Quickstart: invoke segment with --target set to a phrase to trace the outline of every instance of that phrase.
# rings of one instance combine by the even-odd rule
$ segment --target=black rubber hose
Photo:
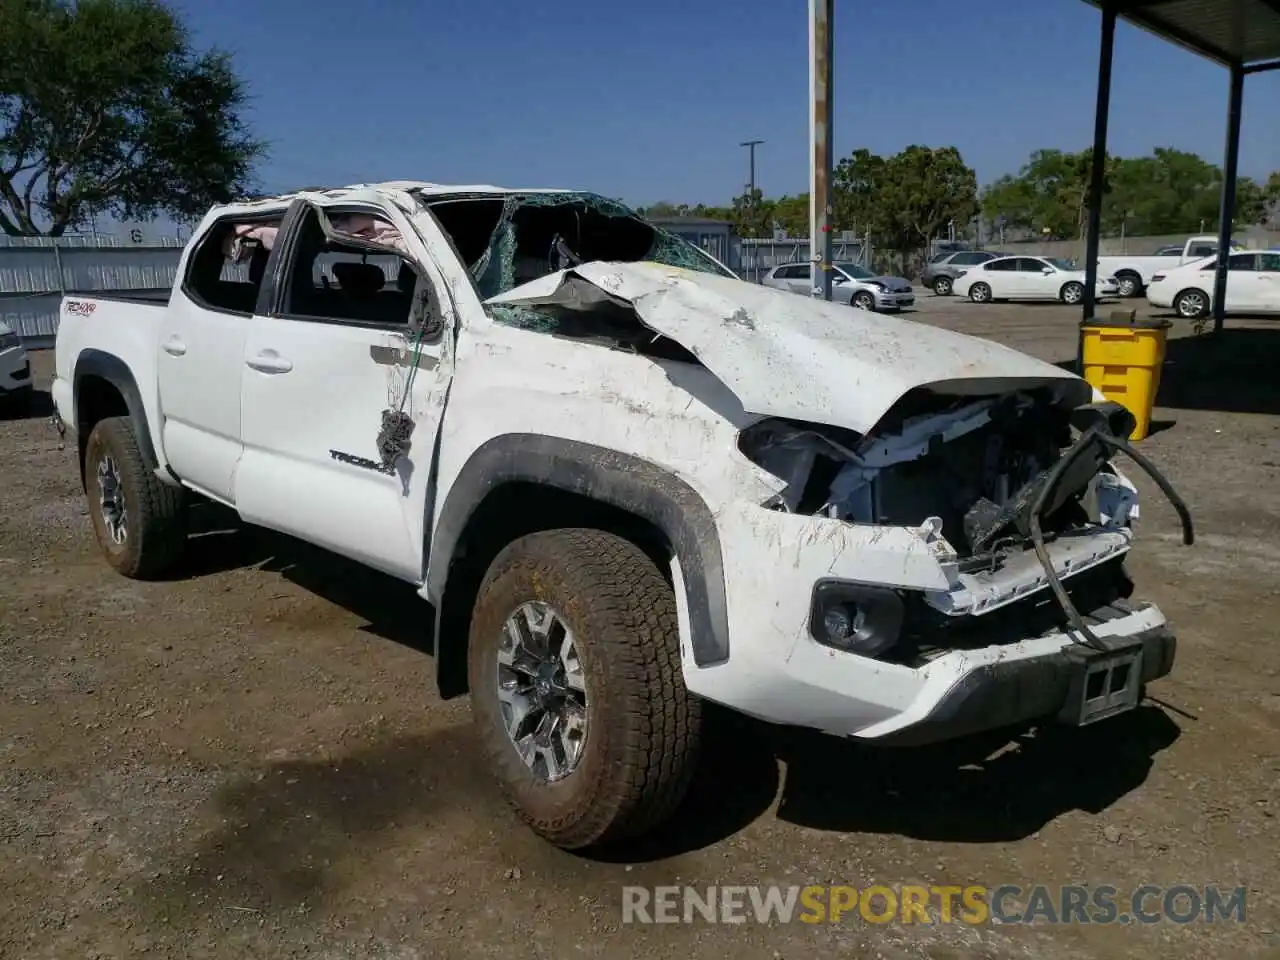
[[[1189,510],[1180,496],[1159,470],[1146,457],[1131,446],[1127,440],[1107,434],[1100,436],[1104,443],[1126,454],[1152,478],[1169,500],[1178,514],[1182,526],[1184,545],[1192,545],[1194,541],[1194,530]]]
[[[1105,650],[1105,646],[1084,622],[1058,577],[1045,547],[1040,520],[1045,504],[1059,483],[1066,469],[1095,438],[1113,451],[1123,452],[1148,474],[1170,501],[1179,516],[1182,527],[1184,545],[1191,545],[1194,541],[1194,529],[1189,510],[1180,496],[1159,470],[1145,456],[1136,450],[1125,440],[1104,432],[1096,425],[1089,428],[1065,454],[1051,468],[1030,511],[1030,532],[1033,546],[1054,594],[1070,624],[1084,639],[1086,645],[1094,649]]]
[[[1084,622],[1058,577],[1045,547],[1040,519],[1045,504],[1059,483],[1064,472],[1094,438],[1099,436],[1098,426],[1089,428],[1077,441],[1050,469],[1030,510],[1030,533],[1033,546],[1053,592],[1072,628],[1083,637],[1086,645],[1097,650],[1106,650],[1105,646]]]

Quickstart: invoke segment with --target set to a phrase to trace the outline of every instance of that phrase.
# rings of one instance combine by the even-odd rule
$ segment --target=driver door
[[[297,201],[290,211],[285,242],[278,244],[269,272],[276,282],[271,300],[254,323],[245,345],[240,388],[244,451],[236,477],[236,503],[245,520],[296,536],[407,581],[420,583],[423,567],[423,540],[435,443],[452,369],[446,362],[446,340],[453,335],[452,312],[442,277],[406,214],[372,190],[367,197],[338,203],[319,195]],[[397,455],[394,441],[384,429],[389,420],[409,425],[408,446]]]

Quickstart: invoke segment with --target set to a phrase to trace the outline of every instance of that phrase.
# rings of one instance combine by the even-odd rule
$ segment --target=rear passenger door
[[[245,520],[288,533],[413,583],[422,579],[423,530],[436,437],[448,382],[444,348],[452,329],[452,310],[441,275],[404,212],[371,193],[368,203],[329,205],[323,197],[297,202],[291,210],[287,232],[272,261],[270,286],[241,356],[244,453],[236,477],[237,506]],[[384,457],[379,440],[386,416],[412,424],[407,453]]]
[[[240,383],[244,349],[268,259],[284,212],[283,206],[268,214],[260,211],[225,215],[204,225],[185,256],[161,328],[157,352],[157,371],[163,443],[167,462],[183,481],[216,500],[234,502],[233,479],[242,448]]]

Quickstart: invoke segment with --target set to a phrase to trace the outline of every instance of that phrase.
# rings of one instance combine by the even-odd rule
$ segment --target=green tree
[[[748,189],[733,200],[729,219],[737,236],[745,238],[754,238],[769,237],[773,235],[773,214],[777,202],[765,198],[760,188]]]
[[[954,147],[931,148],[912,144],[887,161],[882,169],[882,180],[875,191],[872,232],[881,242],[904,254],[924,249],[953,220],[960,228],[968,223],[977,210],[977,183],[974,171],[965,164],[959,151]]]
[[[1035,151],[1017,175],[1007,175],[997,180],[983,192],[982,214],[991,221],[1001,218],[1006,225],[1026,229],[1058,239],[1082,236],[1086,225],[1092,162],[1092,149],[1074,153],[1053,149]],[[1104,211],[1109,204],[1107,198],[1115,189],[1114,183],[1120,175],[1115,158],[1108,156],[1104,186]]]
[[[877,219],[881,214],[876,201],[876,194],[884,182],[886,159],[861,148],[838,162],[833,173],[833,227],[838,230],[855,230],[862,234],[881,225]]]
[[[264,154],[265,145],[251,136],[240,114],[246,99],[245,87],[233,72],[228,55],[216,50],[197,51],[174,13],[155,0],[0,0],[0,228],[9,234],[61,234],[101,212],[127,219],[151,219],[163,212],[187,221],[202,214],[212,205],[249,191],[252,166]]]
[[[810,210],[809,193],[783,196],[775,202],[773,209],[773,220],[774,226],[785,231],[790,237],[807,237],[810,229]]]

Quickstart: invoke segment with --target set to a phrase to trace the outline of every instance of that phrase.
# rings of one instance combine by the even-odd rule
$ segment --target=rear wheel
[[[1077,304],[1083,301],[1084,295],[1084,288],[1082,284],[1073,281],[1064,284],[1060,292],[1060,297],[1064,303],[1071,304]]]
[[[117,572],[134,579],[150,579],[167,573],[180,557],[186,538],[184,490],[162,483],[146,465],[129,419],[123,416],[102,419],[93,428],[86,443],[84,472],[91,519],[96,539],[106,559]]]
[[[952,294],[953,288],[953,283],[951,277],[940,276],[934,279],[932,286],[934,293],[939,296],[948,296]]]
[[[510,544],[491,565],[478,595],[470,629],[468,666],[473,718],[481,743],[508,803],[533,830],[558,847],[577,849],[635,836],[661,824],[681,801],[694,768],[700,725],[700,706],[683,685],[674,592],[650,558],[628,540],[593,529],[565,529],[532,534]]]
[[[1131,273],[1123,273],[1116,276],[1118,284],[1117,291],[1119,297],[1124,298],[1130,298],[1139,296],[1142,293],[1143,285],[1140,277]]]
[[[1210,307],[1210,299],[1208,294],[1201,290],[1193,288],[1179,293],[1174,300],[1174,307],[1177,314],[1181,317],[1187,319],[1199,319],[1208,314]]]
[[[969,291],[969,297],[973,303],[986,303],[992,301],[992,291],[990,286],[984,282],[979,282],[972,285]]]

